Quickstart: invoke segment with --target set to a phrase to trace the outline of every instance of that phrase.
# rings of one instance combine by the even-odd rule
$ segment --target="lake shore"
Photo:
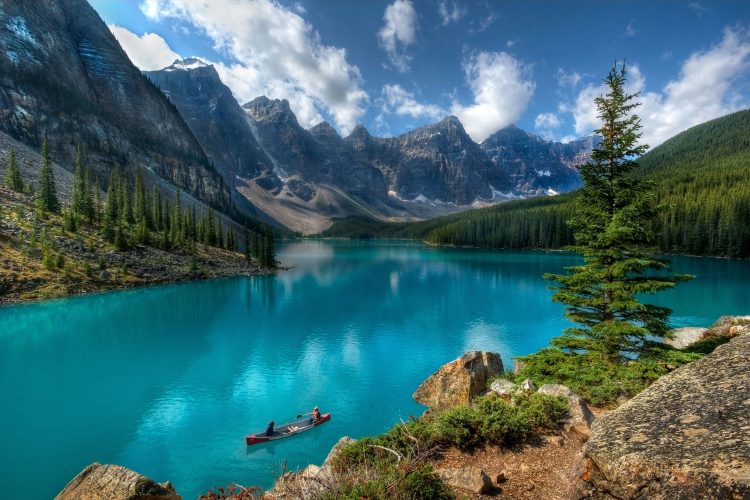
[[[45,220],[34,220],[33,196],[16,192],[0,187],[0,201],[3,205],[0,220],[0,305],[6,305],[113,290],[236,276],[251,276],[272,274],[277,270],[261,267],[255,259],[248,259],[240,252],[198,244],[193,255],[183,250],[166,251],[151,246],[135,245],[126,250],[119,250],[102,239],[99,232],[82,225],[75,234],[63,231],[57,215]]]

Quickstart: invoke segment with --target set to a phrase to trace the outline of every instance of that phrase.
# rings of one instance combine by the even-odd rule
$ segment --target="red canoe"
[[[307,417],[276,427],[272,435],[268,436],[263,432],[246,436],[246,445],[252,445],[280,439],[292,436],[304,432],[329,421],[331,417],[330,413],[324,413],[317,422],[313,422],[311,417]]]

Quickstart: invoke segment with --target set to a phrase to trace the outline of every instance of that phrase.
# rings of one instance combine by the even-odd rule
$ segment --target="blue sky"
[[[627,59],[631,70],[631,90],[642,91],[644,139],[654,146],[687,127],[750,105],[750,1],[513,1],[403,0],[381,1],[285,0],[89,0],[139,67],[152,70],[169,64],[175,56],[198,56],[214,64],[241,104],[260,94],[288,99],[303,126],[309,127],[325,118],[345,135],[359,122],[378,135],[395,135],[451,114],[458,115],[473,138],[479,142],[492,132],[511,123],[550,139],[565,140],[589,133],[597,126],[592,100],[601,90],[600,81],[615,60]]]

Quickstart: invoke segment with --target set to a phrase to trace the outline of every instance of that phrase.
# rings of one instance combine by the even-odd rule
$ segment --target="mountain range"
[[[577,188],[580,182],[575,166],[587,160],[595,138],[587,137],[566,144],[547,141],[512,126],[500,130],[478,145],[470,138],[459,119],[453,116],[395,137],[376,137],[360,124],[346,137],[341,137],[329,123],[321,122],[308,130],[301,126],[286,100],[271,99],[262,96],[240,106],[212,66],[195,59],[179,60],[165,69],[144,73],[170,98],[226,181],[269,218],[300,232],[319,232],[330,224],[331,219],[349,215],[365,215],[377,218],[406,219],[425,218],[521,197],[555,194]]]
[[[144,167],[148,182],[168,193],[178,187],[203,207],[210,206],[240,221],[248,214],[301,233],[319,233],[339,217],[361,215],[381,220],[406,220],[423,219],[522,197],[552,195],[576,188],[581,183],[574,165],[586,161],[595,139],[589,136],[566,144],[546,140],[511,126],[498,131],[480,144],[474,142],[454,115],[395,137],[376,137],[360,124],[345,138],[325,121],[307,130],[299,124],[287,101],[261,96],[241,106],[214,67],[194,58],[177,61],[165,69],[142,73],[130,61],[101,18],[86,0],[30,2],[18,0],[4,0],[0,12],[0,131],[30,147],[37,148],[48,138],[54,160],[66,168],[72,168],[78,145],[83,149],[88,164],[104,182],[114,167]]]

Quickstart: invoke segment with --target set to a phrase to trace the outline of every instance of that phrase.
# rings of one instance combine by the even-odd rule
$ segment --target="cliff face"
[[[178,110],[192,132],[203,147],[209,159],[231,190],[231,196],[238,206],[254,211],[252,204],[238,192],[238,187],[248,179],[253,179],[269,191],[278,191],[282,183],[273,171],[273,164],[256,140],[241,108],[228,87],[224,85],[214,67],[193,58],[175,61],[170,67],[157,71],[144,72],[148,79],[160,88]]]
[[[579,489],[580,496],[591,498],[750,498],[750,371],[747,366],[750,355],[750,333],[744,333],[707,356],[664,376],[639,395],[594,423],[591,437],[584,447],[587,464]]]
[[[200,199],[224,210],[230,208],[229,191],[219,174],[212,168],[202,148],[177,111],[157,88],[151,84],[129,60],[110,31],[86,0],[42,0],[38,1],[4,0],[0,6],[0,130],[32,147],[39,147],[45,136],[49,138],[53,157],[63,165],[73,165],[77,144],[84,148],[89,165],[106,178],[114,165],[129,166],[140,164]]]

